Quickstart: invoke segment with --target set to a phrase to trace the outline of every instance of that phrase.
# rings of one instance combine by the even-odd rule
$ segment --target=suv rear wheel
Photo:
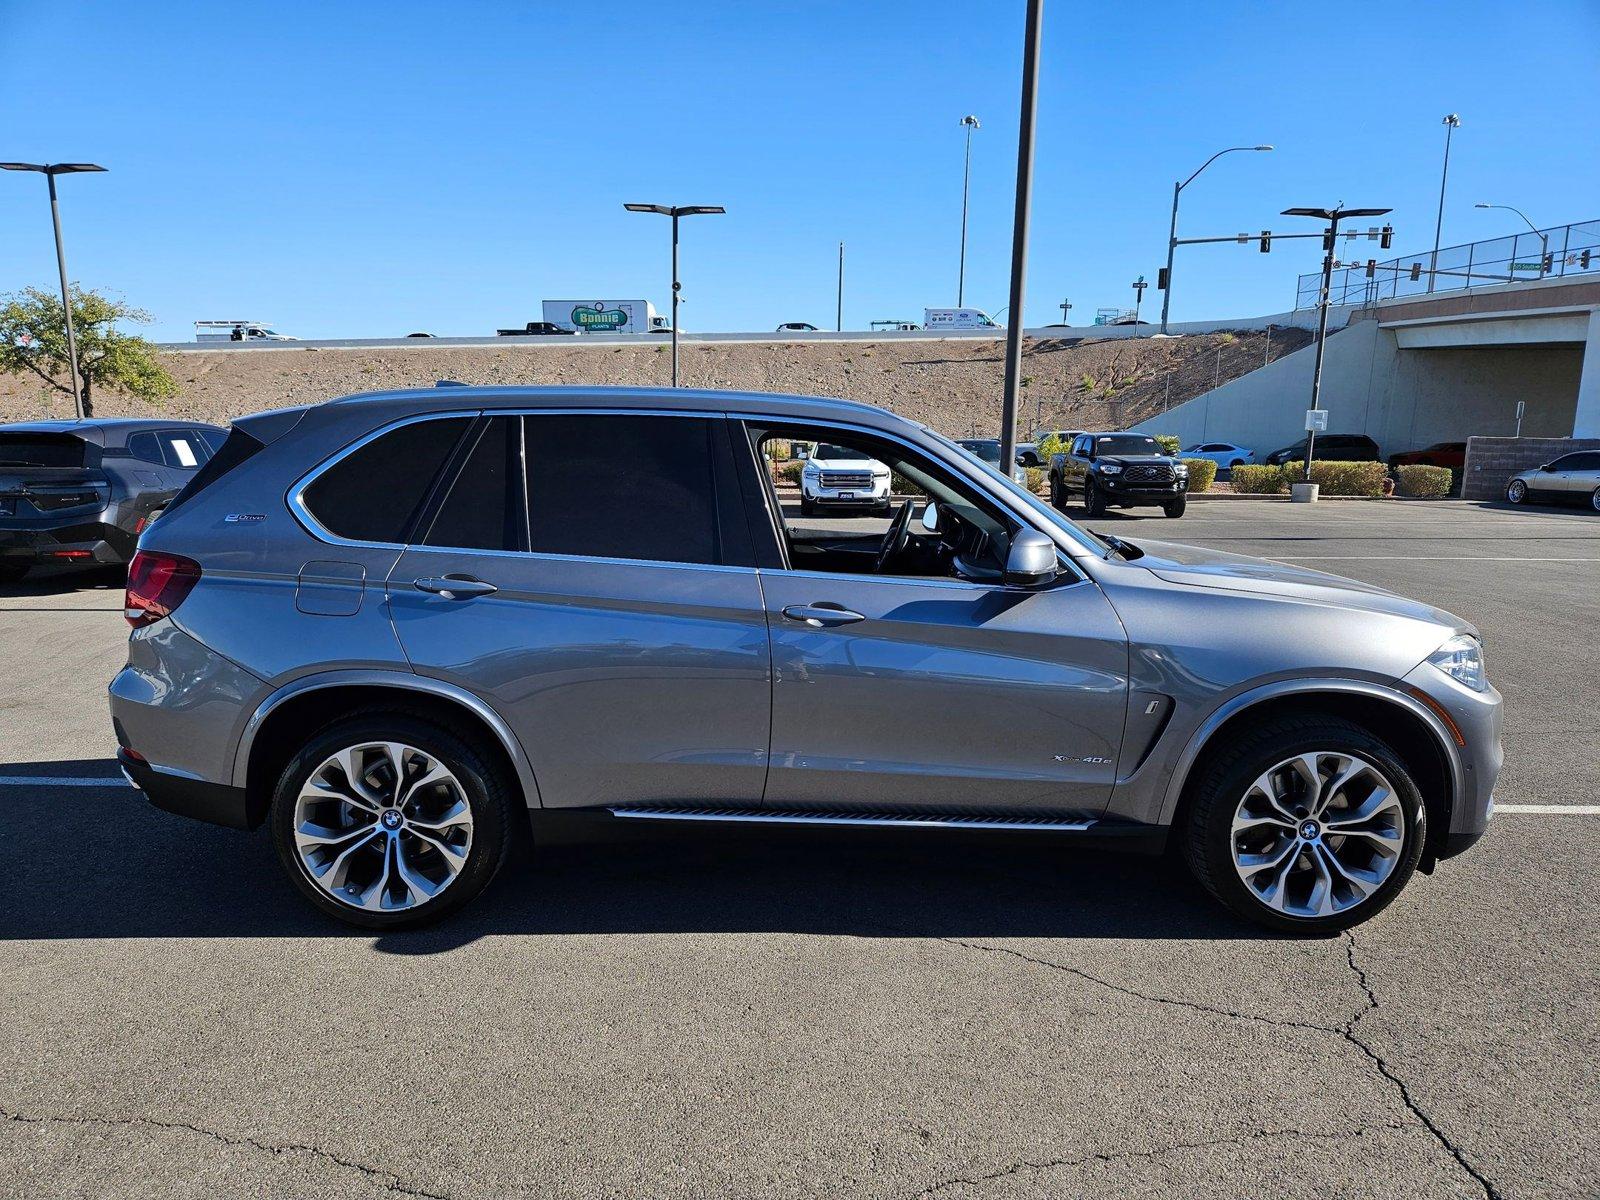
[[[1271,722],[1238,741],[1207,766],[1189,809],[1184,848],[1189,866],[1201,884],[1232,911],[1268,928],[1301,933],[1333,933],[1361,923],[1386,907],[1411,878],[1425,841],[1426,821],[1420,794],[1403,760],[1390,746],[1359,725],[1333,717],[1294,717]]]
[[[269,822],[281,862],[295,884],[319,909],[344,921],[369,928],[388,929],[425,923],[459,909],[487,887],[505,860],[509,843],[510,788],[488,754],[455,734],[403,711],[367,713],[341,722],[313,737],[284,769],[273,798]]]

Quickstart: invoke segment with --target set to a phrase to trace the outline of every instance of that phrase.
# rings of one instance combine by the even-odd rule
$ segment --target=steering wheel
[[[907,498],[893,518],[878,551],[874,566],[874,573],[883,573],[890,560],[904,549],[909,539],[909,523],[915,503],[915,499]]]

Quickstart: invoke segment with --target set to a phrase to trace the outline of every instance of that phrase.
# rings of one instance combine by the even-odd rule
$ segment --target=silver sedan
[[[1582,503],[1600,513],[1600,450],[1572,452],[1542,466],[1518,474],[1507,484],[1506,499],[1513,504],[1532,502],[1563,503]]]

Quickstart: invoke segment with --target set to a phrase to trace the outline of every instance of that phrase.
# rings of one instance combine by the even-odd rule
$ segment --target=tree
[[[70,292],[84,416],[93,414],[93,396],[97,389],[110,389],[150,403],[177,393],[177,383],[159,361],[151,344],[138,336],[118,331],[117,322],[150,323],[151,315],[124,302],[74,285]],[[63,310],[59,296],[43,289],[30,288],[0,297],[0,373],[37,375],[52,389],[72,398],[72,388]]]

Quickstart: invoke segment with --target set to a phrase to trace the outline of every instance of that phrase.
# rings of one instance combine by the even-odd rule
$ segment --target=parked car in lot
[[[1234,466],[1252,464],[1255,460],[1254,452],[1247,448],[1230,443],[1220,442],[1208,442],[1194,445],[1182,451],[1183,457],[1207,459],[1217,464],[1219,476],[1229,473]]]
[[[1315,441],[1315,453],[1318,459],[1325,461],[1380,461],[1379,447],[1375,441],[1366,435],[1329,433],[1317,435]],[[1266,465],[1280,465],[1293,461],[1304,461],[1307,451],[1307,439],[1302,439],[1295,444],[1273,451],[1265,460]]]
[[[1319,934],[1356,924],[1388,905],[1413,874],[1469,847],[1485,829],[1500,759],[1500,697],[1486,679],[1476,630],[1440,609],[1316,571],[1197,548],[1090,534],[925,427],[862,404],[766,394],[660,389],[454,388],[382,393],[238,419],[220,453],[145,533],[127,587],[128,662],[109,687],[121,768],[159,808],[244,829],[267,825],[289,879],[321,911],[365,927],[391,929],[451,913],[480,893],[505,862],[516,824],[557,812],[603,820],[865,826],[1040,833],[1070,843],[1157,851],[1174,840],[1200,882],[1233,911],[1276,929]],[[884,528],[789,520],[764,464],[768,442],[811,442],[845,451],[821,461],[880,462],[915,487]]]
[[[226,431],[212,425],[174,420],[94,419],[79,421],[41,421],[0,426],[0,583],[20,580],[36,566],[98,567],[129,562],[139,535],[157,513],[201,468],[225,439]]]
[[[1577,503],[1587,505],[1600,513],[1600,451],[1579,451],[1562,456],[1533,470],[1520,473],[1509,482],[1506,491],[1506,499],[1513,504],[1541,501],[1549,503]]]
[[[1388,465],[1394,470],[1403,465],[1428,465],[1448,468],[1459,475],[1464,469],[1466,442],[1438,442],[1423,449],[1389,455]],[[1322,439],[1318,438],[1319,447]]]
[[[812,515],[821,508],[842,507],[883,511],[890,506],[891,471],[887,465],[851,447],[822,442],[812,448],[801,473],[802,514]]]
[[[958,440],[957,444],[972,454],[997,473],[1006,474],[1001,469],[1001,442],[997,439],[966,438]],[[1022,462],[1022,456],[1020,451],[1010,473],[1010,478],[1020,486],[1026,486],[1027,478],[1026,469]]]
[[[1158,441],[1147,435],[1124,433],[1082,433],[1071,442],[1069,450],[1053,455],[1049,471],[1051,504],[1061,510],[1073,499],[1081,499],[1088,517],[1099,517],[1110,507],[1160,506],[1168,518],[1179,518],[1185,513],[1188,484],[1188,467],[1165,453]]]

